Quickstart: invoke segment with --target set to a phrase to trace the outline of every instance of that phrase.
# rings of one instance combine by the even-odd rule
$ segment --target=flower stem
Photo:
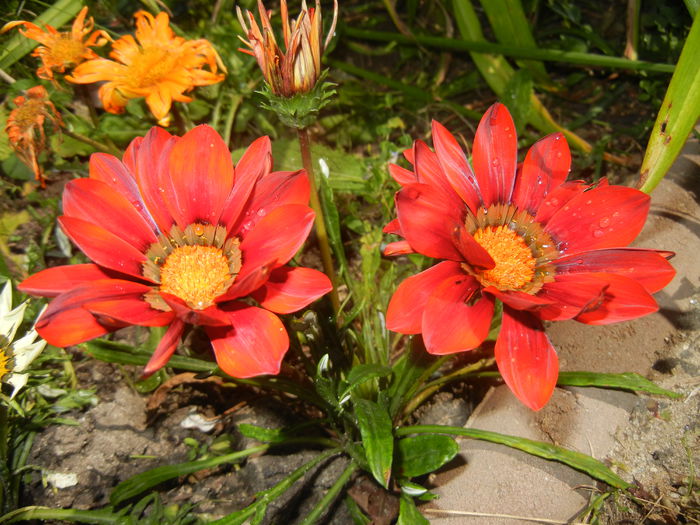
[[[340,309],[340,303],[337,291],[337,281],[326,227],[325,218],[319,197],[313,167],[310,146],[310,136],[307,128],[298,129],[298,134],[303,166],[307,173],[311,188],[310,204],[316,215],[315,227],[323,265],[326,275],[330,278],[333,288],[330,293],[330,299],[336,318]]]
[[[109,153],[114,155],[121,156],[122,152],[115,146],[111,146],[95,140],[78,133],[62,128],[62,132],[66,135],[74,139],[89,145],[102,152]]]

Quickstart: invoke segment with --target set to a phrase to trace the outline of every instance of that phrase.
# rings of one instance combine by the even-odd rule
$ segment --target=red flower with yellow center
[[[269,138],[256,139],[234,168],[227,146],[212,128],[200,125],[179,139],[158,127],[131,143],[122,160],[100,152],[91,157],[89,178],[69,181],[63,196],[63,215],[58,221],[68,236],[94,263],[49,268],[26,279],[19,287],[25,293],[54,298],[37,322],[36,329],[50,344],[61,347],[80,343],[128,325],[169,326],[144,371],[149,375],[166,364],[178,345],[186,325],[202,325],[210,338],[219,367],[234,378],[277,373],[290,340],[277,314],[296,312],[332,289],[328,277],[316,270],[286,265],[307,238],[315,216],[307,204],[310,190],[306,172],[273,172]]]
[[[286,0],[281,0],[281,11],[284,51],[279,47],[270,21],[270,17],[261,0],[257,0],[261,28],[257,23],[254,16],[250,11],[246,11],[247,23],[240,8],[237,7],[238,18],[247,38],[239,37],[252,51],[240,50],[255,57],[272,92],[276,95],[291,97],[298,93],[305,93],[312,90],[321,74],[321,58],[333,35],[336,26],[338,9],[337,0],[334,0],[333,20],[328,35],[323,43],[323,28],[320,3],[316,0],[316,8],[308,8],[304,0],[300,14],[296,21],[289,19]]]
[[[442,355],[476,348],[487,338],[497,300],[503,303],[502,323],[495,347],[495,357],[501,375],[514,394],[527,406],[537,411],[549,401],[558,377],[558,357],[543,329],[542,321],[574,319],[583,323],[600,325],[632,319],[657,311],[658,307],[651,294],[663,288],[676,274],[666,259],[673,253],[627,247],[642,229],[649,209],[649,196],[633,188],[609,185],[605,179],[593,186],[580,181],[565,182],[570,166],[570,151],[562,134],[549,135],[532,146],[521,165],[517,166],[517,145],[513,120],[504,105],[496,104],[489,109],[478,126],[473,146],[472,169],[454,137],[439,123],[433,122],[434,152],[420,140],[405,154],[414,171],[392,165],[389,171],[402,188],[396,195],[397,218],[384,229],[406,239],[387,245],[387,256],[417,252],[443,261],[401,283],[390,302],[387,315],[387,328],[405,334],[422,334],[428,353]]]
[[[48,24],[42,29],[34,23],[23,21],[15,21],[7,23],[0,32],[4,32],[18,26],[24,26],[24,29],[19,29],[21,34],[42,44],[33,51],[32,55],[40,58],[43,65],[37,69],[37,77],[54,81],[53,70],[64,73],[67,68],[73,67],[88,59],[99,58],[90,47],[101,46],[112,39],[102,30],[93,31],[94,21],[91,16],[86,22],[88,7],[83,7],[74,21],[70,32],[60,32]],[[88,35],[87,40],[83,40]]]
[[[161,125],[168,125],[169,113],[173,101],[189,102],[193,99],[183,94],[195,87],[219,83],[225,76],[217,73],[219,67],[225,71],[220,58],[210,42],[204,39],[189,40],[176,36],[170,27],[168,13],[162,12],[155,17],[144,11],[135,13],[136,23],[135,36],[125,35],[114,42],[109,56],[115,60],[101,59],[91,60],[80,65],[67,80],[80,84],[104,81],[98,93],[106,111],[113,113],[122,113],[129,99],[144,97],[149,108]]]
[[[42,86],[36,86],[27,90],[27,96],[19,96],[14,99],[15,109],[10,112],[6,125],[5,130],[9,138],[9,142],[19,158],[34,171],[36,179],[40,182],[41,186],[45,188],[45,180],[42,168],[38,162],[38,157],[46,148],[46,137],[44,129],[44,125],[47,119],[52,123],[55,129],[59,129],[62,124],[62,120],[54,105],[49,99],[46,89]]]

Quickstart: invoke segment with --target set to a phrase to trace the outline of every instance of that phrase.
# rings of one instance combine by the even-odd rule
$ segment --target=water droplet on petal
[[[604,235],[604,231],[599,229],[597,229],[593,231],[593,236],[596,238],[600,238]]]
[[[559,200],[556,198],[551,198],[550,203],[553,206],[557,206],[559,204]]]
[[[601,228],[604,228],[609,226],[610,224],[610,218],[608,217],[604,217],[600,219],[599,224]]]
[[[258,216],[262,217],[266,215],[266,210],[262,208],[258,210],[257,213]]]
[[[561,158],[562,156],[562,152],[557,152],[556,154],[556,158]],[[558,136],[557,139],[559,138]]]
[[[499,160],[498,158],[494,158],[493,160],[492,158],[492,165],[495,167],[499,165]]]
[[[584,263],[585,262],[581,259],[578,259],[576,262],[576,264],[580,265]]]

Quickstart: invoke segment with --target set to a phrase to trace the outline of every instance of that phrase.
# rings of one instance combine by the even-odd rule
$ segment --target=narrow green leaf
[[[392,467],[394,439],[392,432],[392,424],[387,409],[369,400],[357,399],[354,402],[355,411],[358,421],[366,458],[373,476],[381,486],[387,489]]]
[[[256,501],[252,504],[245,508],[230,514],[211,523],[217,525],[241,525],[252,516],[264,516],[268,504],[276,499],[292,486],[297,481],[303,477],[307,472],[326,459],[338,453],[338,450],[328,450],[320,454],[310,461],[295,470],[288,476],[271,488],[256,494]]]
[[[695,16],[691,29],[683,48],[675,71],[672,77],[651,134],[641,168],[641,191],[649,193],[655,188],[671,167],[700,116],[700,68],[698,64],[700,53],[700,16]]]
[[[442,434],[420,434],[420,435],[403,438],[397,442],[397,466],[400,473],[403,477],[411,478],[430,473],[438,469],[453,459],[459,451],[459,447],[452,437]]]
[[[534,94],[532,77],[530,73],[527,69],[523,69],[516,72],[505,87],[502,97],[502,101],[508,108],[513,118],[518,133],[522,133],[530,117],[532,106],[532,99]]]
[[[535,48],[527,48],[493,43],[485,40],[482,33],[480,37],[463,35],[463,39],[455,39],[440,37],[416,35],[410,38],[398,33],[377,31],[365,29],[346,27],[343,33],[350,37],[359,39],[386,42],[394,42],[405,45],[414,45],[418,44],[428,47],[446,50],[508,56],[514,58],[557,62],[572,65],[581,65],[603,67],[611,69],[620,69],[661,73],[672,73],[675,67],[673,64],[657,63],[642,61],[635,61],[624,58],[608,56],[598,54],[566,51],[557,49]],[[455,10],[455,18],[459,21],[458,14]],[[457,0],[457,5],[464,0]]]
[[[348,383],[340,397],[343,398],[361,384],[373,378],[387,377],[392,373],[392,369],[388,367],[376,364],[369,363],[367,364],[363,364],[355,365],[348,374],[346,381]]]
[[[399,516],[397,521],[397,525],[429,525],[430,522],[422,515],[416,506],[412,497],[402,494],[400,501]]]
[[[0,517],[0,523],[7,524],[32,520],[58,520],[82,523],[114,525],[125,523],[122,513],[115,513],[109,510],[87,510],[54,508],[35,506],[30,506],[17,509]]]
[[[479,0],[482,6],[496,37],[500,43],[521,48],[538,48],[536,44],[520,0]],[[518,65],[527,69],[535,79],[548,84],[551,83],[542,62],[530,60],[519,60]]]
[[[47,23],[55,28],[59,28],[75,17],[82,7],[82,0],[58,0],[33,20],[32,22],[40,27],[44,27]],[[6,69],[20,59],[39,44],[35,41],[27,38],[18,33],[14,29],[15,33],[3,47],[0,53],[0,69]]]
[[[270,445],[261,445],[221,456],[173,465],[164,465],[133,476],[117,485],[110,495],[110,503],[116,505],[168,480],[181,476],[185,476],[208,468],[212,468],[222,464],[235,462],[256,453],[266,451]]]
[[[664,389],[640,375],[635,373],[621,373],[617,374],[607,373],[583,372],[560,372],[557,382],[559,386],[587,386],[619,389],[668,396],[666,397],[677,398],[684,397],[679,393]]]
[[[586,473],[593,478],[604,482],[613,487],[624,489],[632,486],[623,480],[604,464],[591,456],[550,444],[513,436],[477,429],[437,425],[418,425],[398,428],[395,433],[397,437],[414,434],[434,434],[439,433],[455,435],[502,444],[542,458],[559,462]]]

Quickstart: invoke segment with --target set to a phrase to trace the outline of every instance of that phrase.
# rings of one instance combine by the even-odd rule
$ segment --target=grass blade
[[[607,373],[583,372],[560,372],[557,383],[560,386],[572,386],[595,387],[618,389],[633,391],[666,396],[672,398],[679,398],[684,396],[682,394],[668,390],[662,388],[638,374],[632,373],[621,373],[617,374]]]
[[[623,489],[632,486],[623,480],[601,462],[591,456],[546,443],[484,430],[438,425],[418,425],[402,427],[396,430],[396,436],[403,436],[413,434],[438,433],[456,435],[469,438],[487,441],[504,445],[545,459],[559,462],[586,473],[593,478],[604,482],[613,487]]]
[[[531,31],[520,0],[480,0],[481,4],[498,41],[505,44],[520,48],[538,48]],[[542,62],[531,60],[519,60],[518,65],[523,68],[529,70],[535,80],[546,85],[552,85]]]
[[[174,478],[191,474],[204,469],[215,467],[222,464],[234,462],[256,453],[263,452],[271,446],[267,444],[216,457],[172,465],[164,465],[133,476],[117,485],[110,495],[110,501],[113,505],[117,505],[161,483]]]
[[[700,16],[696,16],[683,48],[675,71],[672,77],[652,131],[641,168],[640,190],[649,194],[667,173],[683,146],[687,138],[700,116],[700,68],[697,63],[700,52]]]

